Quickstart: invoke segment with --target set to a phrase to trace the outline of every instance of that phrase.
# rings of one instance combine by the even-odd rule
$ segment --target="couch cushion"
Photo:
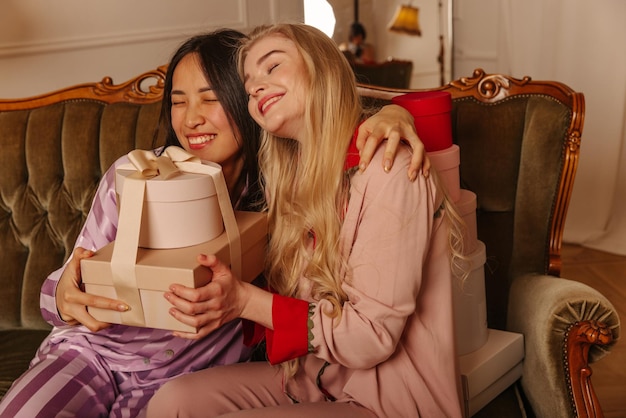
[[[75,241],[90,208],[92,199],[102,174],[117,158],[135,148],[151,149],[157,130],[161,103],[139,104],[122,102],[110,104],[95,100],[70,100],[32,109],[0,112],[0,144],[3,150],[0,155],[0,264],[4,267],[0,276],[0,328],[23,327],[37,329],[50,329],[41,317],[39,306],[40,288],[47,275],[61,266],[71,253]]]

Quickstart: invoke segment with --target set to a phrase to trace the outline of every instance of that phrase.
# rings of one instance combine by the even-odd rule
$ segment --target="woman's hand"
[[[110,324],[98,321],[88,313],[87,307],[93,307],[118,311],[123,312],[129,309],[125,303],[115,300],[85,293],[81,288],[82,280],[80,265],[80,260],[91,257],[94,253],[83,248],[77,247],[74,251],[71,259],[65,268],[58,282],[56,292],[56,299],[57,309],[62,320],[71,325],[75,325],[82,324],[92,331],[95,332],[108,327]]]
[[[272,298],[271,294],[249,283],[243,282],[233,275],[228,266],[223,263],[213,255],[198,255],[198,262],[211,270],[212,274],[211,281],[204,286],[197,288],[191,288],[177,284],[172,285],[169,292],[165,292],[164,297],[174,306],[170,310],[170,314],[182,323],[198,328],[198,333],[173,332],[175,336],[191,339],[200,339],[207,335],[224,324],[238,318],[247,318],[266,326],[271,325],[271,306]]]
[[[357,139],[357,147],[360,151],[360,170],[363,171],[369,164],[376,150],[382,141],[386,139],[385,154],[383,161],[383,167],[387,172],[391,169],[400,141],[406,141],[413,149],[413,156],[409,167],[408,176],[411,181],[415,180],[420,170],[427,177],[430,170],[430,163],[423,144],[416,133],[412,115],[401,106],[392,104],[383,107],[380,111],[363,122],[359,127]]]
[[[207,284],[198,288],[191,288],[174,283],[170,288],[170,292],[166,292],[164,296],[174,307],[170,309],[170,314],[182,323],[198,328],[198,333],[173,332],[175,336],[191,339],[201,339],[222,325],[238,317],[241,312],[240,301],[242,289],[242,282],[233,276],[229,268],[218,260],[215,256],[198,255],[198,262],[211,270],[212,274],[211,281]]]

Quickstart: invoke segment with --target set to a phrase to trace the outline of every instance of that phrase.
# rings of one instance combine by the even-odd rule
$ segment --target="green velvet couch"
[[[461,151],[461,186],[478,194],[478,235],[487,247],[486,283],[489,327],[524,333],[525,355],[522,379],[514,386],[524,395],[528,415],[550,418],[600,416],[601,411],[587,376],[588,364],[604,356],[619,337],[619,319],[611,303],[594,289],[559,277],[561,237],[578,158],[584,114],[584,96],[559,83],[520,80],[476,70],[471,77],[462,78],[440,88],[450,92],[453,98],[453,136]],[[0,289],[0,397],[24,370],[50,329],[39,313],[39,293],[42,282],[50,272],[60,267],[71,253],[77,235],[85,219],[100,177],[115,159],[135,148],[149,149],[163,142],[157,128],[165,68],[160,68],[116,86],[106,77],[102,82],[71,87],[55,93],[24,100],[0,100]],[[361,93],[368,103],[379,105],[408,90],[362,86]],[[497,416],[519,416],[499,411]]]
[[[26,369],[36,350],[51,328],[41,317],[39,306],[40,287],[48,274],[61,266],[72,252],[74,243],[90,208],[93,196],[102,175],[117,158],[136,148],[150,149],[160,140],[157,136],[164,67],[120,85],[114,85],[108,77],[99,83],[76,86],[32,99],[0,100],[0,221],[0,372],[0,398],[4,395],[13,381]]]

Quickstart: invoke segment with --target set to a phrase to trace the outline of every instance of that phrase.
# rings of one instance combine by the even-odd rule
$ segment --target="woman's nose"
[[[251,96],[255,96],[257,95],[265,89],[265,83],[257,81],[251,81],[253,82],[248,82],[248,94]]]
[[[187,109],[185,121],[188,127],[193,127],[201,124],[204,119],[202,114],[198,106],[191,105]]]

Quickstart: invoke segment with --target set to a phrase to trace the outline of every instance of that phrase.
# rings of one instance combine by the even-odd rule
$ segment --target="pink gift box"
[[[452,103],[451,95],[449,92],[437,91],[425,91],[423,92],[415,92],[393,97],[391,102],[405,108],[413,115],[415,126],[417,133],[424,145],[427,152],[442,150],[448,148],[453,144],[452,137],[451,115]]]
[[[139,238],[139,247],[156,249],[175,248],[196,245],[219,236],[224,231],[216,189],[211,175],[182,172],[166,180],[161,177],[150,178],[145,181],[145,191],[143,209],[141,213],[141,224]],[[128,169],[117,169],[116,174],[116,192],[119,200],[123,205],[123,192],[125,178],[137,171]]]
[[[197,254],[216,254],[222,262],[230,263],[229,242],[226,231],[216,238],[197,245],[171,249],[151,249],[139,248],[134,268],[145,324],[130,324],[137,326],[191,332],[197,332],[196,328],[183,324],[171,316],[168,311],[172,306],[162,295],[174,283],[194,288],[201,287],[211,280],[211,271],[197,262]],[[267,240],[267,215],[263,213],[234,211],[241,238],[242,264],[242,280],[250,282],[263,272]],[[111,261],[115,241],[96,251],[93,257],[81,260],[81,271],[86,293],[118,299],[113,280]],[[128,313],[89,307],[89,313],[95,318],[104,322],[120,324],[127,323],[125,317]]]
[[[427,154],[431,162],[432,167],[436,170],[439,182],[445,189],[453,202],[457,202],[460,198],[460,174],[459,170],[460,162],[460,149],[458,145],[452,145],[442,150],[429,152]]]
[[[484,243],[478,241],[477,250],[468,256],[468,260],[463,268],[470,271],[468,277],[462,282],[455,276],[453,284],[453,297],[457,355],[464,355],[479,349],[488,339],[487,324],[485,284],[484,266],[486,259],[486,249]]]
[[[464,235],[464,248],[465,254],[470,254],[476,251],[478,247],[476,210],[477,208],[477,197],[475,193],[465,189],[460,189],[460,199],[455,204],[457,209],[465,224]]]

